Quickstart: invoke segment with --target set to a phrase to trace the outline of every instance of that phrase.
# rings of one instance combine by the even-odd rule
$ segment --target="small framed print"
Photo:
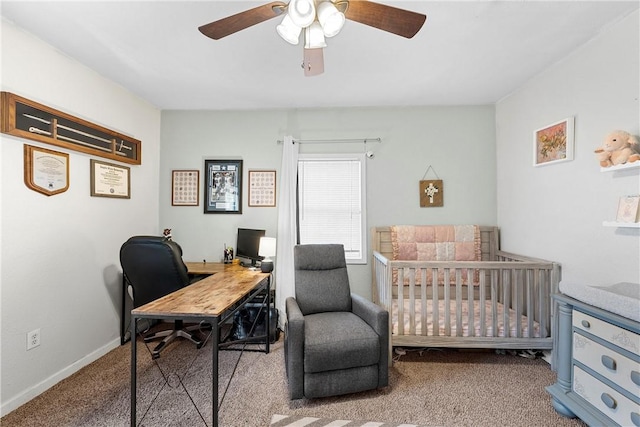
[[[69,155],[64,153],[28,145],[24,145],[24,182],[27,187],[46,196],[50,196],[64,192],[69,188]]]
[[[573,160],[574,142],[574,117],[570,117],[549,125],[534,131],[534,143],[533,166],[539,166],[553,164],[565,161]]]
[[[199,170],[172,170],[172,206],[199,206]]]
[[[204,209],[204,213],[231,213],[242,214],[242,160],[205,160]]]
[[[276,207],[276,170],[249,170],[249,201],[248,205],[252,207]]]
[[[617,211],[616,222],[625,223],[634,223],[638,222],[639,218],[640,204],[640,195],[632,195],[628,196],[624,196],[619,199],[618,209]]]
[[[443,180],[421,180],[419,185],[420,191],[420,207],[443,207]]]
[[[130,199],[130,168],[125,166],[90,159],[90,184],[91,196],[96,197],[125,198]]]

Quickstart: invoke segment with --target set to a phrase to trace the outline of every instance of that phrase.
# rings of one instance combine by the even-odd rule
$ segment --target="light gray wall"
[[[367,161],[367,226],[428,223],[443,224],[474,223],[492,225],[496,224],[495,157],[495,122],[493,105],[464,107],[367,108],[253,111],[163,111],[160,185],[160,226],[173,229],[173,238],[183,246],[185,260],[219,260],[225,243],[234,247],[237,227],[264,228],[271,237],[277,233],[277,208],[248,207],[246,195],[247,187],[247,171],[251,169],[280,169],[282,146],[275,142],[290,134],[297,139],[326,139],[381,138],[381,143],[371,142],[365,147],[375,152],[375,157]],[[197,207],[171,207],[171,171],[175,169],[198,169],[202,172],[205,159],[232,159],[242,159],[244,164],[244,185],[243,214],[203,214],[203,202]],[[421,208],[419,204],[419,184],[430,164],[444,184],[444,207]],[[370,265],[352,265],[349,270],[353,291],[370,298]],[[300,152],[339,151],[362,152],[365,148],[364,143],[350,144],[303,144]],[[435,179],[431,170],[426,178]]]
[[[628,194],[640,194],[640,168],[617,172],[602,173],[593,151],[600,146],[605,135],[615,129],[622,129],[636,135],[640,135],[639,84],[639,12],[636,11],[585,46],[535,78],[515,93],[498,103],[496,109],[498,167],[497,171],[498,223],[501,227],[502,247],[508,250],[562,262],[563,281],[597,285],[606,285],[624,281],[640,283],[640,229],[602,227],[602,221],[614,221],[619,197]],[[575,160],[536,168],[532,167],[533,130],[569,116],[575,117]]]
[[[90,159],[95,157],[58,147],[0,134],[1,254],[1,411],[3,415],[119,345],[121,282],[119,247],[132,234],[156,234],[158,230],[158,190],[160,111],[6,21],[1,21],[2,89],[129,135],[142,141],[142,166],[131,166],[131,200],[90,197]],[[69,154],[69,189],[63,193],[49,197],[26,188],[23,177],[23,144],[47,148]],[[37,328],[41,331],[41,346],[26,351],[26,333]]]

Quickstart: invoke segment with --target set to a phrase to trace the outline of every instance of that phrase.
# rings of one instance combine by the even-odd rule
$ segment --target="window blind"
[[[338,243],[344,245],[346,260],[357,261],[363,261],[363,227],[364,212],[363,193],[363,164],[362,159],[352,157],[348,158],[344,157],[330,158],[301,158],[298,165],[299,183],[299,216],[300,244],[323,243]]]

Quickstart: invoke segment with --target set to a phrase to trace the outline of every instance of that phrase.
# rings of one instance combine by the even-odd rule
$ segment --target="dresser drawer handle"
[[[606,393],[602,393],[601,398],[602,402],[608,407],[611,409],[615,409],[617,407],[617,403],[615,399],[610,395]]]
[[[632,422],[635,426],[640,427],[640,414],[635,412],[631,412],[630,417]]]
[[[634,383],[639,386],[640,386],[640,372],[636,371],[632,371],[630,376],[633,383]]]
[[[586,320],[582,320],[581,322],[582,326],[586,328],[590,328],[590,322]]]
[[[606,355],[602,355],[601,357],[601,361],[603,365],[607,368],[611,370],[616,371],[616,363],[615,359],[611,358],[611,357]]]

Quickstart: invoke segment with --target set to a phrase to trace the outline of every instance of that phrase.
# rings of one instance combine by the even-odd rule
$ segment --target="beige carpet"
[[[512,355],[500,355],[490,351],[461,352],[452,350],[410,351],[395,362],[390,372],[390,386],[385,389],[332,398],[289,401],[287,393],[282,339],[272,347],[271,353],[244,353],[237,367],[237,372],[224,397],[220,411],[220,425],[226,427],[249,426],[269,426],[274,414],[346,420],[372,420],[394,424],[406,423],[427,426],[585,426],[578,420],[570,420],[555,413],[544,387],[555,382],[555,376],[546,362]],[[1,427],[71,426],[129,426],[130,406],[130,344],[115,350],[1,419]],[[139,359],[138,426],[211,426],[211,345],[199,350],[184,341],[166,348],[156,366],[143,346]],[[239,352],[222,352],[220,357],[221,395],[238,358]],[[164,371],[170,385],[165,385],[160,368]],[[182,390],[181,380],[191,397]],[[194,409],[192,399],[200,410]]]

